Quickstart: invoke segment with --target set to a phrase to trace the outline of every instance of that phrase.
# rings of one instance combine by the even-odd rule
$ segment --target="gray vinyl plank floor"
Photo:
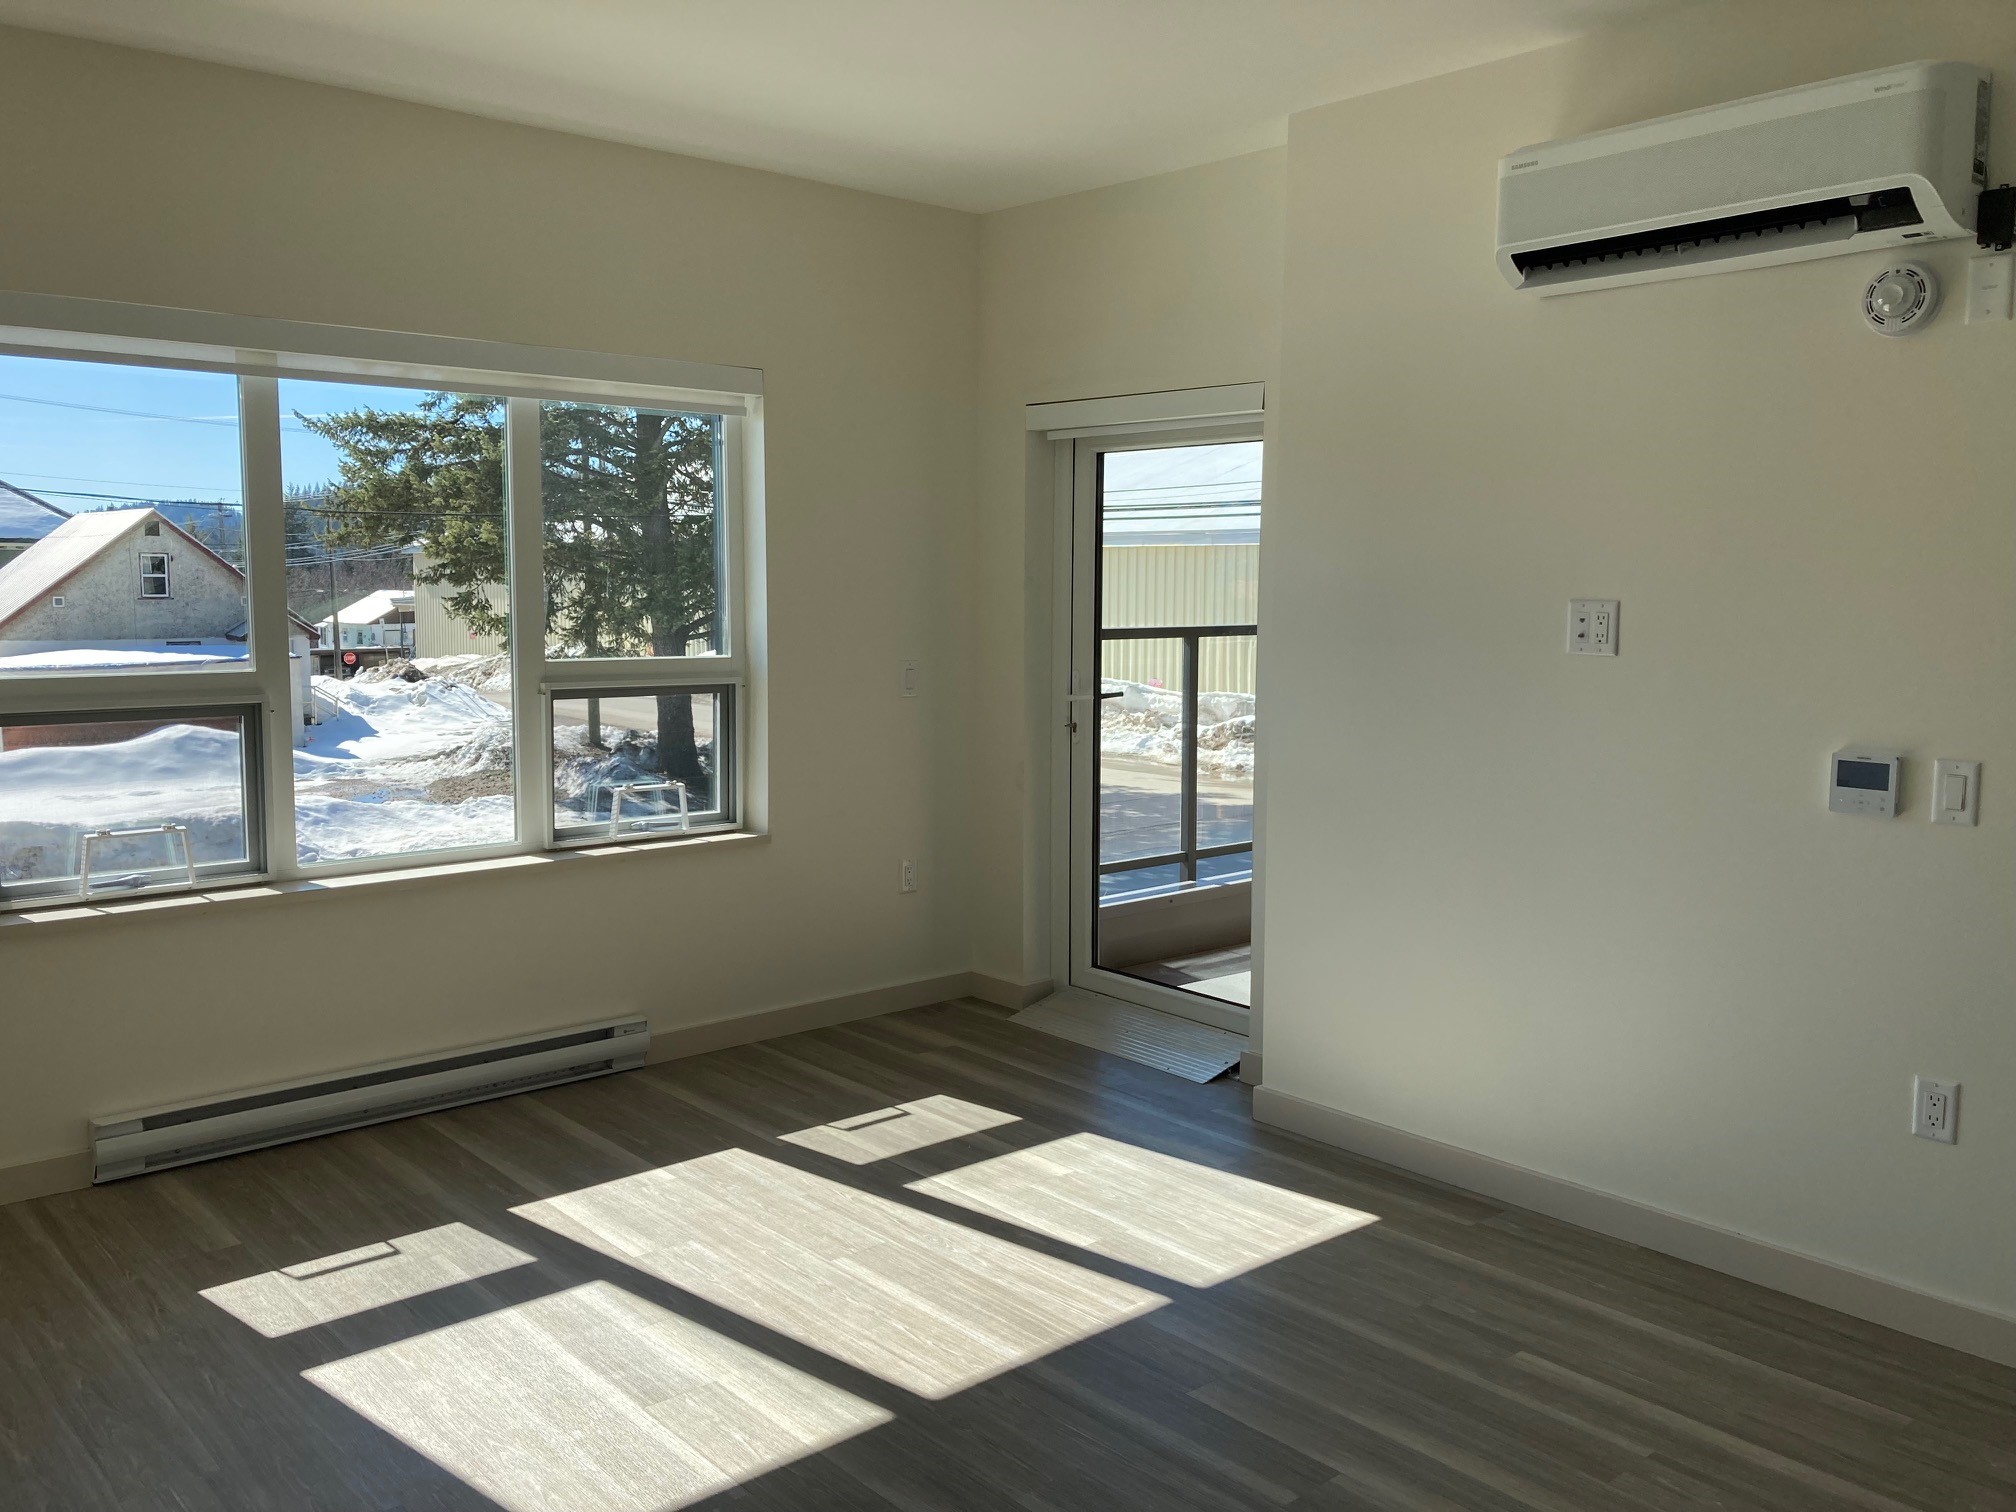
[[[437,1512],[670,1512],[688,1505],[763,1512],[1208,1512],[1252,1508],[1347,1512],[2016,1511],[2016,1372],[1255,1125],[1239,1083],[1191,1084],[956,1002],[0,1209],[0,1508],[7,1512]]]

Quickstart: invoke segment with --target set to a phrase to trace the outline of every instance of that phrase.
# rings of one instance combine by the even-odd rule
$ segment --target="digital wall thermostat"
[[[1829,807],[1832,812],[1891,817],[1895,815],[1900,775],[1901,752],[1852,747],[1834,753],[1829,762]]]

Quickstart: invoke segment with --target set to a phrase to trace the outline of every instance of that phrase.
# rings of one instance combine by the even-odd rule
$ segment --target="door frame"
[[[1082,866],[1076,848],[1080,840],[1096,845],[1096,746],[1089,737],[1088,697],[1097,692],[1095,625],[1098,554],[1098,455],[1111,451],[1264,440],[1262,414],[1127,423],[1053,435],[1054,449],[1053,653],[1047,711],[1051,720],[1051,969],[1053,981],[1237,1033],[1249,1033],[1257,1023],[1258,999],[1250,1009],[1095,966],[1090,958],[1098,881],[1095,856],[1088,853]],[[1255,782],[1255,934],[1257,939],[1259,803]],[[1074,672],[1083,678],[1089,663],[1092,674],[1085,689],[1074,687]],[[1074,737],[1074,710],[1081,730]]]

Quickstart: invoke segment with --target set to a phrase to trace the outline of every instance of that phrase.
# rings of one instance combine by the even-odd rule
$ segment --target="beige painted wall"
[[[2016,1313],[2016,936],[2016,325],[1968,328],[1953,309],[1920,338],[1886,342],[1861,328],[1856,298],[1882,253],[1544,301],[1514,296],[1492,266],[1495,160],[1523,144],[1919,57],[1966,58],[1995,68],[1998,177],[2016,168],[2016,6],[1960,0],[1790,0],[1693,8],[1643,26],[1301,115],[1292,122],[1285,342],[1261,581],[1267,638],[1266,1081],[1279,1090],[2005,1314]],[[1853,740],[1895,744],[1913,756],[1907,813],[1889,822],[1830,816],[1821,789],[1827,753]],[[1979,829],[1927,823],[1930,757],[1985,762]],[[1919,1142],[1905,1131],[1914,1071],[1965,1083],[1958,1146]],[[1561,648],[1570,596],[1621,598],[1621,657],[1571,660]],[[1959,286],[1971,246],[1945,243],[1921,255]]]
[[[970,555],[978,224],[972,216],[208,65],[0,29],[0,195],[11,231],[0,239],[0,287],[760,367],[766,374],[772,831],[769,842],[212,907],[165,909],[150,919],[8,930],[0,941],[0,1167],[82,1149],[85,1116],[630,1010],[671,1026],[964,970],[968,964],[964,800],[966,613],[959,591]],[[925,696],[899,697],[898,663],[925,661]],[[923,890],[899,896],[898,863],[918,860]]]
[[[1285,156],[1276,150],[988,215],[983,219],[978,531],[973,601],[976,623],[972,685],[978,693],[972,729],[974,967],[983,973],[1022,984],[1050,976],[1050,678],[1054,483],[1049,444],[1025,432],[1023,407],[1029,403],[1261,380],[1274,376],[1278,348]]]

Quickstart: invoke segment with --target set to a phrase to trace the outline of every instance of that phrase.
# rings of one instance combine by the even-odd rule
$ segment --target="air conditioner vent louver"
[[[1930,63],[1903,66],[1522,150],[1500,162],[1498,263],[1513,286],[1546,294],[1732,270],[1972,234],[1979,190],[1985,182],[1987,72],[1970,64]]]
[[[626,1019],[537,1035],[204,1100],[198,1103],[93,1120],[93,1180],[101,1182],[643,1065],[649,1046],[648,1026],[642,1019]]]

